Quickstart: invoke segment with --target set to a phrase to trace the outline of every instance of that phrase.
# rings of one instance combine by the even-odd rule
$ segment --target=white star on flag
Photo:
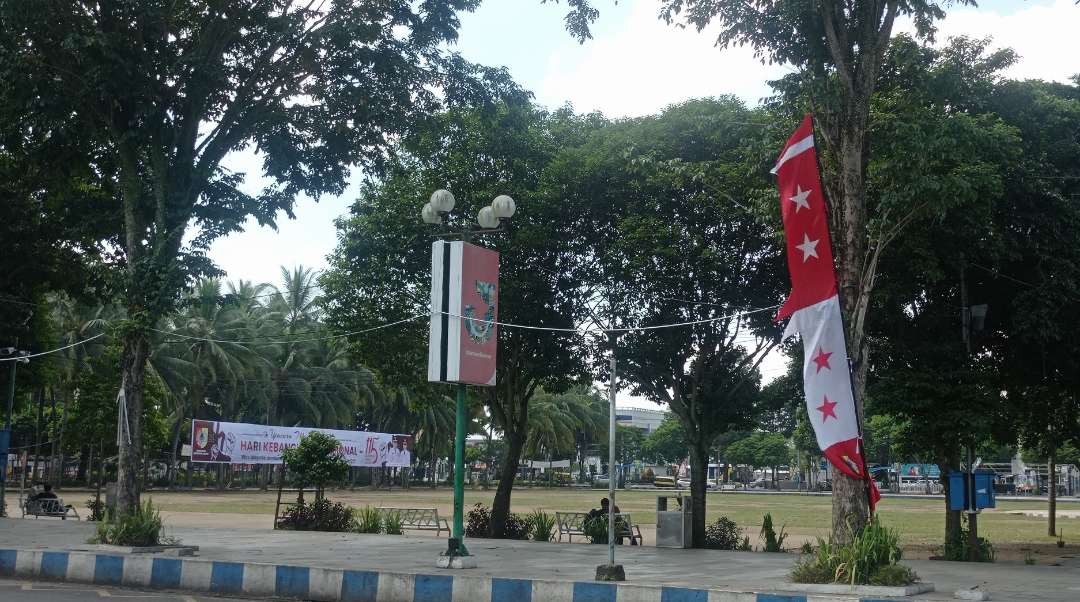
[[[808,259],[810,257],[818,258],[816,247],[820,240],[815,240],[811,241],[808,237],[808,235],[804,233],[804,240],[802,244],[796,245],[796,248],[803,252],[803,262],[805,263]]]
[[[796,214],[802,208],[810,208],[807,198],[812,189],[804,191],[797,184],[797,190],[796,194],[788,198],[796,205]]]

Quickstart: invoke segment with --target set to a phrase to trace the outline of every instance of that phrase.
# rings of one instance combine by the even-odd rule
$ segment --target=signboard
[[[0,482],[6,481],[7,465],[7,455],[9,447],[10,437],[10,429],[0,429]]]
[[[211,421],[194,419],[192,423],[191,461],[198,462],[240,464],[281,464],[281,452],[298,444],[301,438],[311,432],[316,431],[335,437],[340,444],[338,450],[352,467],[406,467],[410,465],[413,437],[409,435],[295,427],[278,427],[252,424]]]
[[[432,382],[459,383],[487,386],[495,386],[497,337],[499,256],[495,251],[460,241],[435,241],[432,248],[432,280],[431,299],[432,313],[430,329],[428,379]]]

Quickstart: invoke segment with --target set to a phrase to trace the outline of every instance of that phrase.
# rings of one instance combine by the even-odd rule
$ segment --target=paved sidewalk
[[[276,531],[270,530],[185,528],[172,534],[187,544],[200,546],[200,559],[238,563],[257,563],[383,572],[583,582],[593,580],[595,565],[606,562],[606,546],[596,546],[480,539],[466,540],[470,550],[476,557],[479,567],[460,572],[434,568],[445,541],[423,536],[395,536]],[[793,555],[619,546],[616,560],[624,565],[629,583],[748,592],[783,592]],[[1080,599],[1080,559],[1065,559],[1060,566],[1026,566],[1020,563],[972,564],[914,560],[909,563],[924,580],[936,584],[937,593],[915,596],[915,600],[952,600],[954,590],[975,587],[991,592],[994,600],[1070,602]],[[0,549],[37,549],[100,552],[100,548],[84,543],[94,530],[90,522],[0,519]]]

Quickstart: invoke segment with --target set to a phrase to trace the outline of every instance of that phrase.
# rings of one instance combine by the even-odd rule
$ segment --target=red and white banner
[[[776,320],[791,317],[784,334],[785,339],[797,333],[801,336],[804,350],[804,390],[808,413],[820,448],[836,469],[853,478],[868,481],[871,511],[881,496],[867,471],[862,452],[860,434],[852,388],[826,209],[814,143],[812,117],[806,114],[800,126],[788,140],[772,172],[777,175],[792,291],[778,312]]]
[[[313,431],[317,431],[333,436],[339,443],[338,450],[351,466],[364,467],[405,467],[410,466],[414,438],[410,435],[296,427],[281,427],[242,423],[234,423],[193,419],[192,423],[191,460],[197,462],[240,464],[282,464],[281,451],[296,446],[302,437]]]
[[[463,383],[488,386],[496,385],[496,371],[499,256],[495,251],[460,241],[436,241],[432,248],[432,281],[431,298],[432,312],[430,330],[428,378],[430,382]]]

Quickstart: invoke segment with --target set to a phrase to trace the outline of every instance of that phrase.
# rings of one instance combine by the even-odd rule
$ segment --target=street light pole
[[[468,413],[466,403],[466,383],[457,381],[454,453],[454,477],[453,522],[447,550],[438,561],[441,568],[468,568],[476,566],[464,542],[464,504],[465,442],[467,434]],[[498,195],[491,204],[480,209],[477,218],[479,228],[465,227],[458,231],[450,231],[437,235],[441,237],[456,237],[465,242],[474,236],[506,231],[509,220],[517,210],[514,200],[506,195]],[[436,225],[447,223],[455,202],[453,194],[446,190],[437,190],[432,195],[429,202],[422,207],[421,216],[425,223]],[[447,299],[449,294],[450,268],[450,257],[448,249],[445,255],[443,273],[443,298]],[[448,343],[446,325],[449,315],[442,316],[444,321],[442,333],[444,346]]]
[[[608,507],[608,564],[596,566],[596,581],[625,581],[625,573],[623,567],[615,563],[616,515],[615,497],[616,471],[615,467],[616,457],[616,402],[618,333],[613,332],[609,333],[611,348],[609,394],[609,461],[608,480],[609,484]]]
[[[12,355],[9,388],[7,401],[5,430],[3,435],[4,441],[0,449],[0,517],[6,517],[6,482],[8,462],[8,448],[10,444],[13,421],[13,405],[16,387],[16,381],[17,365],[22,354],[17,349],[18,339],[15,340],[16,347],[11,349]]]

